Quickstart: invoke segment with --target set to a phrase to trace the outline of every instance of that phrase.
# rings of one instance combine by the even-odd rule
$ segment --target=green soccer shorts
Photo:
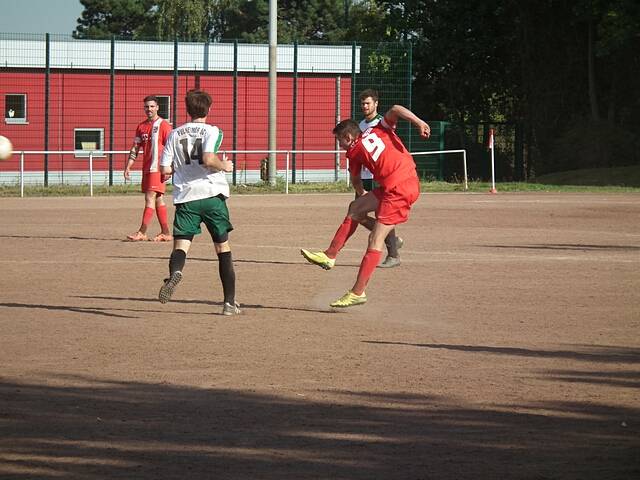
[[[229,212],[226,203],[226,198],[222,195],[183,203],[175,204],[175,214],[173,228],[173,236],[180,236],[197,235],[201,233],[201,223],[205,224],[214,241],[221,238],[225,238],[227,233],[234,229],[229,219]]]

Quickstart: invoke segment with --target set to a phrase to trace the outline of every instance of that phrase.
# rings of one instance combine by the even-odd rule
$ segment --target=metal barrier
[[[293,172],[291,171],[290,160],[292,154],[331,154],[335,156],[334,170],[334,181],[338,182],[340,175],[340,160],[344,152],[340,150],[266,150],[219,150],[221,154],[285,154],[285,170],[284,174],[285,188],[285,194],[289,194],[289,179]],[[48,154],[73,155],[88,155],[89,171],[89,184],[90,196],[93,196],[94,178],[94,171],[93,160],[95,155],[103,156],[109,154],[117,154],[128,155],[129,151],[110,151],[106,150],[94,151],[82,151],[72,150],[70,151],[15,151],[14,154],[20,155],[20,197],[24,197],[24,191],[25,155],[32,154],[37,154],[41,155]],[[466,150],[446,150],[415,152],[411,153],[414,156],[438,154],[459,153],[463,153],[464,179],[464,190],[468,191],[467,159]],[[344,171],[344,176],[347,183],[350,182],[347,162],[345,162]]]

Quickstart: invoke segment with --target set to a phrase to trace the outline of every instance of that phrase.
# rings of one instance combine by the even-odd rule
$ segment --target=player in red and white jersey
[[[148,118],[138,125],[132,147],[123,173],[126,180],[130,180],[130,170],[136,160],[139,150],[143,149],[143,158],[141,190],[145,195],[145,207],[140,227],[136,233],[127,236],[128,241],[144,241],[148,240],[146,233],[149,224],[156,213],[162,232],[155,236],[153,241],[171,241],[172,237],[169,230],[166,205],[164,199],[166,176],[161,173],[160,164],[164,146],[172,129],[170,124],[158,115],[158,102],[157,97],[151,95],[144,98],[144,109]]]
[[[328,249],[317,252],[301,249],[301,253],[309,262],[328,270],[334,266],[337,255],[354,232],[359,224],[364,222],[369,212],[375,212],[376,217],[372,231],[369,236],[368,247],[362,260],[355,284],[346,294],[331,304],[332,307],[348,307],[365,303],[367,299],[365,289],[381,257],[384,240],[395,226],[407,221],[411,207],[418,199],[420,191],[419,181],[414,160],[396,133],[395,128],[398,119],[405,119],[414,124],[423,138],[430,137],[430,126],[409,110],[399,105],[394,105],[386,114],[380,123],[362,132],[356,122],[350,119],[338,123],[333,132],[341,147],[346,151],[351,179],[359,196],[351,203],[347,214],[337,231]],[[366,195],[359,178],[362,166],[370,170],[379,186]]]

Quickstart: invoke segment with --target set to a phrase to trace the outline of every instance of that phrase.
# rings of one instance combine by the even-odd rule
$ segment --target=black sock
[[[235,274],[231,251],[218,253],[219,267],[219,273],[223,288],[224,300],[225,303],[234,304],[235,300]]]
[[[389,232],[389,233],[385,239],[385,243],[389,256],[394,257],[398,257],[397,240],[395,233],[395,228]]]
[[[186,260],[186,251],[179,249],[172,251],[169,262],[169,271],[170,275],[177,271],[182,271],[184,267]]]

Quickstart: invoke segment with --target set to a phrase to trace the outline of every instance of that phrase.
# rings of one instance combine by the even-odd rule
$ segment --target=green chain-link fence
[[[126,156],[122,151],[129,150],[137,124],[144,119],[143,98],[151,93],[159,97],[161,115],[176,125],[188,120],[182,99],[190,88],[202,88],[212,93],[215,105],[208,121],[221,127],[225,135],[224,150],[263,152],[235,154],[234,183],[259,181],[260,163],[268,146],[268,46],[237,43],[139,42],[119,40],[79,40],[60,35],[0,34],[0,100],[3,105],[4,121],[0,126],[0,134],[12,139],[15,150],[61,152],[26,155],[24,167],[29,183],[70,183],[86,181],[87,159],[91,150],[95,171],[103,173],[105,183],[122,183],[121,172]],[[411,72],[412,52],[410,43],[356,43],[349,44],[295,44],[278,46],[277,144],[279,150],[301,151],[337,149],[331,131],[337,120],[350,117],[360,119],[359,93],[365,88],[374,88],[380,92],[380,113],[396,103],[411,107]],[[324,153],[294,153],[291,157],[291,181],[314,181],[343,178],[344,156]],[[429,141],[420,140],[409,124],[402,122],[398,131],[411,151],[438,150],[445,148],[444,122],[430,122],[434,133]],[[416,157],[419,172],[422,177],[443,175],[443,160],[436,157]],[[0,164],[0,182],[14,182],[19,160],[14,156],[13,160]]]

